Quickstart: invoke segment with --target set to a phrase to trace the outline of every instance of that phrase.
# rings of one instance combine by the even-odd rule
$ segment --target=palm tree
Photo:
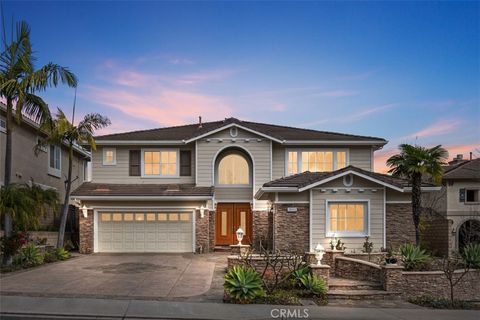
[[[68,209],[71,190],[72,180],[73,151],[76,145],[89,145],[92,150],[96,150],[96,145],[94,137],[94,131],[110,125],[110,121],[108,118],[96,113],[88,114],[75,126],[74,123],[75,103],[71,123],[60,108],[55,118],[50,122],[46,122],[42,127],[47,133],[47,137],[42,144],[67,144],[68,148],[68,171],[66,183],[66,190],[64,200],[61,211],[61,218],[58,236],[57,248],[63,247],[66,223],[68,216]]]
[[[422,178],[424,174],[429,175],[435,184],[441,183],[443,172],[442,166],[448,158],[448,152],[439,145],[432,148],[426,148],[421,146],[406,144],[399,145],[400,153],[389,158],[386,163],[391,168],[388,172],[394,176],[409,179],[412,186],[412,208],[413,220],[415,228],[415,232],[416,244],[418,245],[420,241],[420,235],[419,226],[421,211],[421,190]]]
[[[58,193],[52,189],[44,189],[32,183],[32,185],[14,184],[4,187],[0,191],[0,212],[3,214],[9,214],[12,218],[16,229],[20,229],[26,231],[32,228],[38,227],[39,221],[39,217],[46,214],[47,209],[51,209],[56,210],[58,203]]]
[[[15,36],[8,43],[4,26],[3,28],[3,50],[0,55],[0,98],[6,102],[7,109],[6,120],[6,142],[4,187],[8,186],[11,180],[12,162],[12,135],[14,115],[14,110],[16,114],[16,121],[21,122],[23,114],[40,123],[51,118],[49,108],[42,98],[34,93],[45,91],[48,87],[56,87],[59,81],[71,87],[76,87],[77,83],[76,76],[66,68],[53,63],[49,63],[35,71],[34,65],[35,57],[34,58],[30,40],[30,29],[27,23],[23,21],[17,23]],[[12,222],[10,214],[6,213],[4,216],[4,230],[6,236],[10,236],[12,229]]]

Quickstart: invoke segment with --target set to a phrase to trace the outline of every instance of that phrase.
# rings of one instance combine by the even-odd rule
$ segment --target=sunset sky
[[[385,171],[384,160],[395,152],[399,143],[416,143],[428,146],[443,144],[451,155],[473,151],[475,157],[480,157],[480,109],[479,2],[384,2],[356,3],[304,2],[300,3],[278,2],[195,2],[2,2],[8,31],[12,20],[26,20],[32,27],[32,39],[39,66],[51,61],[70,67],[79,77],[77,106],[80,113],[99,112],[109,117],[113,125],[99,133],[119,132],[196,122],[200,114],[206,122],[233,116],[246,120],[381,137],[391,141],[376,154],[376,171]],[[60,107],[68,113],[71,109],[74,91],[63,87],[42,94],[52,109]]]

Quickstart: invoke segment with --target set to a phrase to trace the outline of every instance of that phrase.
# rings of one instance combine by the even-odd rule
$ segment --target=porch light
[[[319,242],[315,248],[315,256],[317,260],[317,265],[321,265],[321,261],[325,252],[325,250],[323,246],[322,246]]]
[[[238,241],[238,245],[242,245],[241,242],[244,236],[244,230],[239,227],[236,232],[236,236]]]
[[[87,218],[88,216],[88,207],[87,209],[86,205],[83,205],[81,209],[84,217]]]
[[[205,214],[205,210],[206,208],[202,205],[199,210],[200,210],[200,214],[201,218],[204,218]]]

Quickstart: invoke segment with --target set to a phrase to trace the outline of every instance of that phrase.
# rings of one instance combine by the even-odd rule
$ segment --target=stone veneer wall
[[[273,221],[274,243],[275,249],[282,250],[291,250],[299,252],[304,252],[309,251],[309,204],[275,204],[274,207]],[[287,207],[297,207],[297,213],[287,213]]]
[[[415,243],[415,230],[413,222],[411,204],[409,203],[396,204],[392,204],[386,203],[386,236],[387,248],[391,247],[395,250],[403,244],[406,243]]]
[[[423,223],[424,227],[421,234],[421,243],[427,248],[432,251],[434,255],[441,256],[448,256],[450,246],[449,241],[450,229],[451,231],[454,222],[445,218],[435,218],[437,219],[428,220]]]
[[[79,220],[79,253],[86,254],[93,253],[94,247],[94,210],[88,210],[88,216],[85,218],[81,212],[78,214]]]
[[[200,210],[195,211],[195,219],[196,217],[195,224],[196,243],[195,252],[202,253],[211,251],[210,242],[210,217],[211,219],[210,211],[206,211],[203,218],[201,217]]]
[[[344,257],[336,257],[335,262],[335,276],[349,279],[379,282],[381,278],[381,268],[379,265],[369,262],[361,260]]]
[[[253,211],[252,213],[253,217],[252,221],[253,227],[252,233],[253,233],[252,245],[254,249],[259,249],[261,244],[262,248],[270,249],[272,248],[273,240],[272,238],[273,234],[272,226],[273,216],[271,212],[267,211]]]

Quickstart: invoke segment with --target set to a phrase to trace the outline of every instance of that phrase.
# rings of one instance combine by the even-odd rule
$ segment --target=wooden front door
[[[218,203],[216,211],[216,235],[215,239],[216,245],[226,245],[237,244],[236,230],[240,227],[244,230],[245,234],[241,244],[251,244],[252,238],[252,214],[250,204],[244,203]]]

